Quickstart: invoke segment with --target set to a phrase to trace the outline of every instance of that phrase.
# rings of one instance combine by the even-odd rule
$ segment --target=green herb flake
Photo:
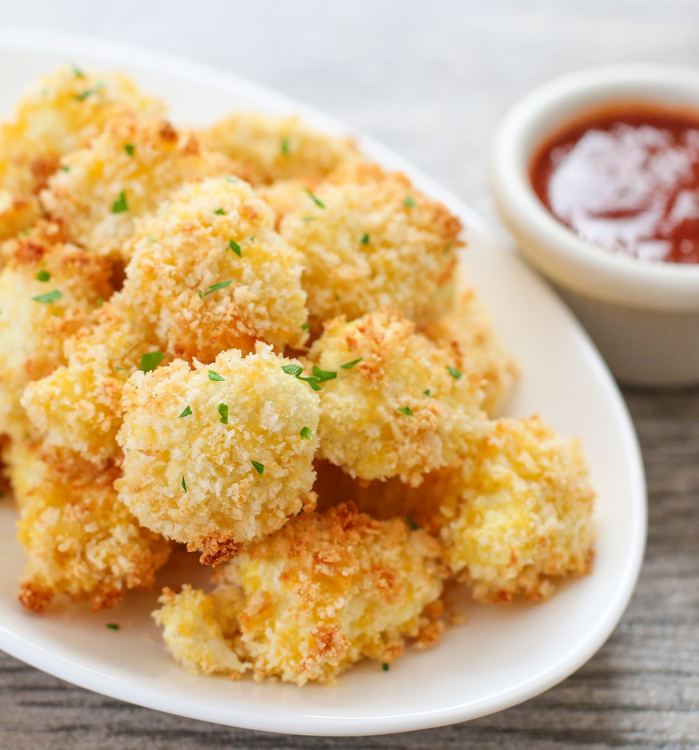
[[[36,274],[36,279],[41,282],[47,282],[49,281],[51,277],[50,273],[45,270],[41,270]]]
[[[426,396],[430,396],[431,394],[431,389],[427,389],[422,393]]]
[[[217,215],[225,215],[226,212],[225,211],[223,208],[219,208],[213,212]]]
[[[115,365],[114,370],[119,371],[123,371],[125,369],[124,367],[116,366]]]
[[[118,199],[113,202],[112,207],[112,213],[119,213],[124,212],[128,210],[128,205],[126,196],[124,191],[121,191]]]
[[[301,219],[305,222],[309,222],[317,220],[316,219],[316,217],[312,216],[308,216]]]
[[[63,165],[61,168],[63,172],[69,172],[70,170],[70,166],[68,165]]]
[[[412,196],[411,195],[407,195],[404,201],[404,206],[407,208],[411,208],[415,206],[415,202]]]
[[[452,377],[457,380],[461,378],[462,377],[462,373],[454,367],[448,366],[447,369]]]
[[[315,376],[299,376],[298,379],[308,383],[309,386],[315,391],[321,391],[320,382],[319,378]]]
[[[229,281],[220,282],[216,284],[210,286],[204,295],[204,297],[214,292],[225,288],[231,285],[232,281],[228,280]]]
[[[186,477],[182,476],[181,485],[183,489],[184,492],[187,493],[187,487],[186,483],[185,478]]]
[[[342,369],[349,370],[353,368],[356,365],[363,360],[363,357],[361,357],[357,359],[343,364],[341,366]]]
[[[390,665],[387,663],[383,663],[382,665],[382,669],[384,672],[388,672],[390,668]]]
[[[312,200],[317,206],[324,209],[325,208],[325,204],[311,192],[308,188],[304,187],[303,189],[306,193]]]
[[[301,329],[305,331],[311,330],[310,329],[310,325],[306,323],[305,323],[301,325]]]
[[[106,628],[114,631],[118,631],[120,628],[119,624],[113,623],[107,623]]]
[[[204,298],[203,297],[202,291],[199,289],[198,288],[197,292],[200,299]]]
[[[161,361],[165,358],[164,354],[158,351],[153,351],[155,352],[146,353],[142,355],[140,366],[140,370],[146,373],[154,370]]]
[[[146,239],[147,239],[152,243],[156,243],[156,240],[152,237],[148,235],[146,235]]]
[[[79,101],[83,101],[90,96],[98,93],[100,89],[104,87],[104,82],[98,82],[94,87],[83,92],[75,96],[75,100]]]
[[[186,417],[192,414],[193,413],[189,405],[187,405],[182,412],[178,415],[178,419]]]
[[[218,382],[226,380],[224,378],[214,371],[209,369],[207,372],[208,372],[208,380]]]
[[[228,248],[230,249],[234,252],[240,257],[242,257],[242,253],[241,248],[239,244],[232,240],[230,240],[229,243]]]
[[[135,152],[135,146],[132,144],[126,144],[125,143],[124,148],[129,157],[133,157]]]
[[[337,378],[337,371],[327,371],[323,370],[316,365],[314,365],[312,370],[313,376],[317,378],[320,383],[331,380]]]
[[[227,176],[225,177],[226,181],[233,183],[238,183],[240,180],[237,178],[231,176]]]
[[[443,249],[443,254],[447,254],[451,248],[453,243],[451,242],[450,242],[446,244]]]
[[[282,155],[286,156],[290,154],[290,150],[289,137],[285,136],[282,140],[280,146],[280,150]]]
[[[302,439],[304,439],[308,440],[312,439],[312,433],[311,429],[307,427],[303,427],[300,432],[300,435]]]
[[[288,365],[284,365],[281,369],[286,373],[298,377],[303,371],[302,366],[295,364]]]
[[[228,424],[228,405],[222,403],[218,405],[217,409],[220,416],[219,422],[224,424]]]
[[[45,294],[40,295],[30,298],[34,301],[42,303],[49,304],[56,300],[60,299],[62,296],[62,292],[58,290],[54,290]]]
[[[368,245],[369,241],[369,235],[365,233],[361,239],[361,243],[365,245]]]
[[[255,461],[251,461],[251,463],[253,467],[257,472],[260,476],[263,475],[264,469],[264,465],[261,463]]]
[[[414,531],[418,530],[419,527],[416,521],[409,516],[406,517],[406,522],[410,529]]]
[[[105,301],[103,298],[99,298],[97,301],[97,306],[101,308],[104,305]]]
[[[75,76],[82,79],[85,78],[85,73],[78,67],[74,65],[73,64],[72,69],[73,71]]]
[[[413,416],[413,414],[412,410],[408,407],[402,407],[397,410],[407,416]]]

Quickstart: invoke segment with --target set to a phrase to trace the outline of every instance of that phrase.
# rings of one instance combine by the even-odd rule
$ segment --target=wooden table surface
[[[56,29],[110,37],[192,57],[262,82],[317,106],[372,135],[409,158],[492,219],[485,178],[485,163],[493,130],[508,107],[535,86],[559,74],[594,64],[624,61],[669,62],[699,66],[699,0],[446,0],[389,2],[380,0],[265,2],[150,0],[26,0],[11,2],[0,3],[1,24]],[[472,722],[440,729],[390,736],[348,739],[300,738],[225,728],[153,712],[81,690],[0,654],[0,750],[200,750],[218,748],[468,748],[472,750],[614,748],[699,748],[699,390],[666,393],[625,390],[625,396],[638,431],[645,458],[650,498],[650,528],[645,563],[633,602],[610,640],[584,668],[560,685],[521,706]]]

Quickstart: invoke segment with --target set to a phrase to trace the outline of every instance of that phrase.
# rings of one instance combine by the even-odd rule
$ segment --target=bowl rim
[[[640,102],[670,107],[682,106],[699,109],[699,70],[664,64],[634,63],[590,68],[557,78],[531,92],[507,113],[496,134],[491,154],[490,185],[496,207],[505,223],[519,241],[523,253],[548,276],[555,281],[584,295],[622,306],[678,312],[699,311],[699,264],[676,264],[661,262],[647,262],[605,250],[594,243],[584,240],[554,217],[541,202],[531,185],[529,170],[531,158],[546,139],[567,123],[606,104],[628,102]]]

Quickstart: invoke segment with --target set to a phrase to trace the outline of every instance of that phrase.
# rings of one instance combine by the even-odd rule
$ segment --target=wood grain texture
[[[694,0],[442,0],[432,2],[357,0],[341,3],[316,0],[262,2],[134,0],[104,3],[91,0],[25,0],[0,6],[1,23],[97,34],[187,55],[273,86],[343,119],[402,153],[488,216],[492,214],[486,191],[486,159],[493,131],[506,108],[534,86],[558,74],[593,64],[637,60],[699,65],[699,3]],[[75,688],[0,654],[0,750],[179,750],[303,748],[338,750],[353,748],[468,748],[472,750],[569,750],[619,747],[679,750],[699,747],[699,390],[668,393],[625,391],[640,438],[646,463],[650,496],[650,528],[647,552],[639,586],[625,617],[608,643],[584,668],[560,685],[528,703],[474,722],[440,729],[393,736],[349,739],[298,738],[224,728],[144,710]]]

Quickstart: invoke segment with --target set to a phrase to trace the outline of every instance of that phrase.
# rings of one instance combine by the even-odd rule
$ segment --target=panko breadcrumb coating
[[[450,348],[453,353],[456,366],[462,371],[476,370],[483,378],[485,398],[483,408],[489,415],[497,415],[510,394],[519,375],[519,369],[513,358],[509,355],[492,326],[490,315],[478,297],[474,288],[464,289],[459,295],[457,303],[454,309],[426,326],[423,332],[438,345]]]
[[[4,251],[8,260],[0,272],[0,296],[2,308],[0,315],[0,433],[15,434],[15,427],[25,422],[20,400],[26,384],[48,375],[64,362],[63,341],[86,324],[91,311],[97,308],[98,302],[111,294],[110,277],[112,264],[106,259],[97,257],[69,244],[50,244],[29,236],[7,241]]]
[[[241,111],[233,114],[216,123],[202,134],[203,143],[208,149],[221,152],[245,165],[252,171],[252,181],[256,184],[267,184],[279,180],[294,178],[311,178],[325,176],[344,161],[358,159],[358,152],[349,140],[334,137],[311,128],[296,117],[266,115],[256,112]]]
[[[238,174],[243,171],[223,155],[202,150],[195,135],[188,133],[178,133],[166,120],[145,120],[122,118],[109,122],[102,133],[87,148],[71,153],[63,159],[63,168],[50,179],[48,189],[41,192],[42,205],[52,219],[64,223],[72,240],[93,252],[114,257],[126,253],[125,241],[133,234],[135,221],[151,213],[176,190],[187,182],[207,177]]]
[[[0,241],[13,237],[21,232],[26,231],[41,217],[41,211],[38,199],[32,196],[14,195],[8,191],[0,189]]]
[[[567,440],[557,435],[547,423],[537,417],[522,420],[504,419],[490,423],[488,435],[461,468],[436,477],[428,489],[441,498],[444,521],[441,536],[447,551],[447,560],[453,573],[459,574],[472,584],[474,597],[480,600],[507,602],[518,593],[531,600],[547,599],[554,591],[554,578],[583,574],[589,571],[595,534],[592,519],[594,492],[589,481],[589,472],[577,440]]]
[[[387,173],[375,164],[359,163],[341,166],[311,191],[299,184],[297,207],[281,219],[280,230],[282,236],[301,251],[305,258],[303,285],[308,294],[309,313],[316,324],[344,313],[350,320],[371,312],[383,305],[390,304],[418,325],[424,325],[450,308],[453,299],[454,273],[461,223],[442,205],[429,199],[415,189],[403,174]]]
[[[104,466],[110,460],[118,459],[121,454],[116,439],[123,415],[121,403],[123,385],[130,375],[140,368],[143,356],[159,350],[159,345],[152,330],[147,327],[137,310],[129,308],[121,294],[116,294],[96,312],[93,325],[83,329],[65,342],[64,347],[68,360],[67,365],[60,367],[47,377],[28,384],[21,401],[34,428],[41,433],[47,446],[69,449],[78,452],[82,457],[98,466]]]
[[[274,353],[270,346],[258,343],[255,353],[245,357],[235,348],[221,353],[209,367],[195,361],[192,369],[182,359],[147,374],[135,373],[124,390],[124,422],[117,439],[124,451],[123,478],[116,483],[120,498],[146,527],[203,552],[201,562],[213,564],[229,559],[248,543],[272,533],[307,504],[314,505],[310,492],[314,479],[313,458],[318,442],[319,399],[307,384],[281,369],[297,364]]]
[[[340,317],[326,323],[324,332],[311,348],[309,359],[316,369],[328,373],[321,387],[320,456],[343,468],[354,477],[369,480],[399,476],[403,481],[418,485],[425,473],[458,460],[478,436],[484,417],[480,407],[483,397],[478,374],[458,372],[448,353],[414,331],[414,325],[395,311],[385,309],[349,323]]]
[[[274,214],[244,181],[228,177],[189,184],[173,195],[156,216],[142,224],[133,244],[132,260],[127,267],[123,295],[139,308],[139,315],[152,325],[166,349],[176,357],[210,363],[220,351],[234,348],[250,353],[259,339],[281,349],[290,344],[299,346],[306,340],[306,296],[301,287],[302,259],[300,253],[287,244],[274,230]]]
[[[103,73],[96,75],[66,67],[45,78],[21,99],[15,111],[14,120],[0,125],[0,185],[12,193],[19,194],[37,193],[45,186],[47,178],[59,167],[60,158],[64,155],[84,147],[101,132],[107,122],[113,118],[128,116],[157,117],[165,111],[162,103],[140,92],[132,80],[121,73]]]
[[[22,506],[19,528],[19,539],[28,554],[28,564],[22,580],[19,599],[27,608],[38,611],[44,608],[55,595],[65,594],[74,600],[90,600],[94,610],[114,605],[129,588],[151,588],[155,571],[168,560],[170,544],[154,533],[139,526],[129,511],[117,498],[113,484],[120,473],[112,467],[97,473],[90,466],[77,471],[74,463],[68,472],[61,463],[47,466],[43,480],[30,491]]]
[[[231,650],[235,651],[245,667],[251,665],[257,680],[270,676],[301,685],[313,680],[333,685],[337,675],[364,657],[390,662],[403,652],[406,639],[416,639],[424,647],[437,641],[441,631],[439,599],[445,574],[437,541],[423,531],[411,531],[401,519],[380,522],[358,512],[351,504],[334,508],[324,514],[312,513],[297,517],[271,537],[243,553],[214,574],[220,585],[211,596],[187,589],[177,596],[167,591],[155,620],[165,626],[165,643],[177,659],[195,671],[232,673],[235,677],[241,670],[235,663],[229,668]],[[183,643],[183,632],[196,637]],[[204,619],[205,627],[190,624]]]

